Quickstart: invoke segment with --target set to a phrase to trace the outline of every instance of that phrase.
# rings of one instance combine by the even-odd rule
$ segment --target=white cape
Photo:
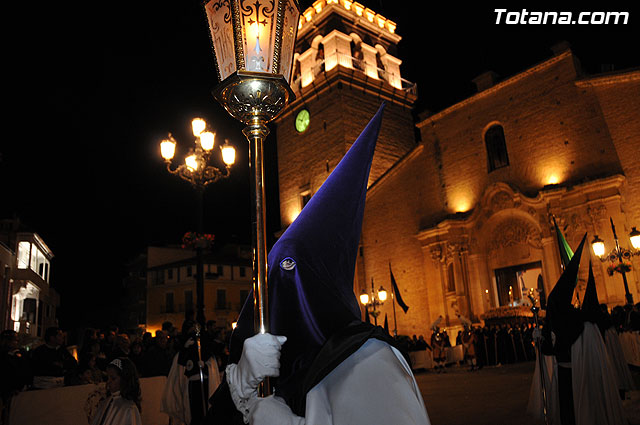
[[[161,406],[161,411],[167,414],[179,423],[188,424],[191,422],[190,402],[189,400],[188,379],[184,374],[185,368],[177,362],[179,354],[175,354],[173,361],[163,392]],[[217,361],[211,356],[204,365],[208,368],[208,385],[209,397],[213,394],[221,382]]]
[[[600,332],[597,326],[590,322],[585,322],[583,331],[571,348],[572,370],[572,384],[576,425],[622,425],[628,423],[625,416],[618,390],[614,371],[610,361]]]
[[[376,339],[369,339],[366,343],[339,365],[308,392],[306,400],[305,425],[431,425],[420,391],[409,366],[400,352],[386,343]]]
[[[614,371],[616,376],[617,388],[621,390],[635,390],[635,385],[622,349],[619,336],[613,327],[609,327],[605,332],[605,346]]]
[[[102,401],[94,416],[91,425],[142,425],[142,422],[139,411],[136,405],[133,401],[127,400],[121,397],[118,391],[110,397]]]
[[[540,363],[537,350],[536,355],[535,369],[530,389],[529,401],[527,407],[527,414],[539,420],[544,423],[544,399],[542,393],[542,379],[544,379],[544,387],[546,395],[547,407],[547,416],[551,425],[560,425],[560,419],[559,400],[557,380],[557,364],[555,356],[547,356],[543,354],[542,373],[540,369]]]

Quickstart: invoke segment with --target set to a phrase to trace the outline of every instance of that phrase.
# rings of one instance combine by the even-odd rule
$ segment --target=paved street
[[[543,425],[525,414],[534,368],[534,362],[528,362],[496,367],[485,368],[475,372],[468,372],[465,368],[449,367],[446,374],[437,374],[430,371],[416,371],[415,376],[423,396],[432,425],[508,425],[512,424],[523,425]],[[637,412],[631,419],[631,424],[640,424],[640,390],[633,393],[633,407],[629,401],[625,402],[626,412]],[[640,372],[633,371],[636,383],[640,384]]]

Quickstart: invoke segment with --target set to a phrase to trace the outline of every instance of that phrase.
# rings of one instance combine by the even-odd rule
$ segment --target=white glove
[[[284,401],[280,398],[272,395],[264,398],[255,398],[250,402],[249,425],[305,425],[305,418],[295,415]]]
[[[249,399],[257,397],[257,388],[266,376],[279,377],[280,359],[280,350],[287,338],[283,336],[277,336],[266,333],[256,335],[245,340],[241,357],[238,364],[229,364],[226,369],[226,377],[231,396],[237,409],[242,412],[246,422],[249,407],[247,403]]]

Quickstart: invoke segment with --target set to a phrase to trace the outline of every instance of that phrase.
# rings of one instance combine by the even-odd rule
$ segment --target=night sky
[[[194,143],[189,124],[194,116],[204,117],[217,134],[217,143],[228,137],[237,149],[237,161],[230,178],[210,186],[205,193],[205,232],[215,234],[219,245],[233,240],[250,244],[249,189],[247,143],[241,132],[243,126],[228,115],[209,94],[217,82],[204,14],[198,1],[175,1],[147,2],[105,2],[79,8],[63,2],[25,5],[26,9],[6,17],[18,19],[12,38],[7,39],[5,90],[10,112],[5,122],[5,136],[0,144],[0,218],[20,217],[23,223],[41,236],[54,253],[50,283],[62,296],[61,325],[68,329],[78,325],[106,326],[121,294],[124,265],[151,245],[178,244],[184,232],[195,229],[195,194],[189,184],[166,172],[157,144],[170,131],[178,141],[177,159]],[[588,74],[598,73],[604,63],[618,70],[640,66],[638,41],[640,12],[608,2],[597,10],[630,11],[629,25],[495,25],[497,5],[463,5],[455,1],[437,6],[433,2],[375,0],[360,2],[399,24],[396,32],[404,38],[398,48],[403,78],[418,83],[419,99],[416,111],[438,111],[473,94],[472,78],[490,69],[504,79],[552,56],[551,45],[566,39]],[[279,229],[274,131],[267,142],[268,233]],[[578,11],[554,3],[554,7],[526,6],[527,11]],[[508,11],[521,11],[523,7],[508,6]],[[303,1],[302,11],[312,2]]]

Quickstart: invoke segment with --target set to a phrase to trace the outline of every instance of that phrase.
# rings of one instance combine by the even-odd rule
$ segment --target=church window
[[[509,161],[507,151],[503,127],[497,124],[490,127],[485,133],[484,138],[487,152],[489,173],[490,172],[509,165]]]

